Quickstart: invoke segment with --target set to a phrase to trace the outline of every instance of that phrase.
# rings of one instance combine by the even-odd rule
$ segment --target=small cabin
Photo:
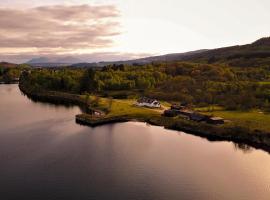
[[[179,115],[179,110],[171,109],[167,110],[165,110],[163,114],[164,116],[169,117],[175,117]]]
[[[225,123],[225,120],[223,118],[219,117],[210,117],[207,121],[207,123],[216,125],[220,125]]]
[[[191,110],[185,109],[179,111],[180,115],[184,115],[184,116],[189,117],[187,118],[193,121],[199,122],[206,121],[208,118],[208,116],[201,114]]]
[[[195,113],[194,111],[186,109],[182,109],[184,110],[180,110],[179,114],[184,115],[189,117],[190,116]]]
[[[156,108],[160,108],[161,106],[160,102],[155,99],[147,98],[148,97],[143,97],[139,99],[138,99],[136,103],[137,106],[143,107]]]
[[[172,104],[174,105],[171,105],[171,110],[180,110],[185,109],[185,107],[181,105],[176,104]]]
[[[198,122],[206,121],[208,118],[208,116],[198,113],[194,113],[190,115],[189,118],[191,120]]]

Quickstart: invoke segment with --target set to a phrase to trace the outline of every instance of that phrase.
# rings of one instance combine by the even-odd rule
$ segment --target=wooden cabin
[[[189,118],[191,120],[198,122],[206,121],[208,118],[208,116],[198,113],[194,113],[190,115]]]
[[[180,113],[180,111],[175,109],[168,109],[170,110],[165,110],[163,114],[164,116],[169,117],[175,117],[179,115]]]
[[[185,107],[177,104],[173,104],[172,106],[171,104],[171,109],[174,110],[180,110],[185,109]]]
[[[184,115],[189,117],[190,116],[195,113],[194,111],[186,109],[181,109],[183,110],[180,110],[179,114]]]

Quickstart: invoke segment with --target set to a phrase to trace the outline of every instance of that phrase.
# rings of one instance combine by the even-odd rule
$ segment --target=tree
[[[95,92],[97,89],[98,84],[96,80],[95,79],[96,71],[91,68],[87,70],[86,70],[82,78],[81,79],[80,86],[80,90],[81,94],[83,92]]]
[[[4,68],[0,67],[0,75],[1,77],[4,73]]]

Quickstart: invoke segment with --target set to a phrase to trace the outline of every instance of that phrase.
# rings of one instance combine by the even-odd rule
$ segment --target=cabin
[[[198,113],[194,113],[196,112],[192,113],[189,117],[190,120],[198,122],[202,122],[207,120],[208,118],[208,116]]]
[[[136,103],[137,106],[143,107],[156,108],[160,108],[161,106],[160,102],[155,99],[147,98],[148,97],[143,97],[139,99],[138,99]]]
[[[209,116],[204,115],[188,109],[184,109],[179,111],[180,115],[184,115],[185,116],[189,118],[187,119],[191,119],[190,120],[199,122],[206,121],[208,117]]]
[[[174,105],[171,105],[171,110],[180,110],[185,109],[185,107],[181,105],[176,104],[172,104]]]
[[[182,111],[181,109],[179,113],[182,115],[187,116],[188,116],[188,117],[195,113],[194,111],[187,109],[182,109]]]
[[[182,105],[173,104],[172,106],[171,104],[171,109],[170,109],[164,111],[163,116],[170,117],[175,117],[179,116],[184,118],[190,120],[198,122],[205,122],[210,124],[217,125],[224,124],[225,122],[225,120],[223,118],[219,117],[213,117],[199,113],[189,109]]]
[[[175,109],[168,109],[170,110],[165,110],[163,114],[164,116],[169,117],[175,117],[179,115],[180,113],[180,111]]]
[[[216,125],[220,125],[225,123],[225,120],[223,118],[219,117],[211,117],[207,119],[207,123]]]

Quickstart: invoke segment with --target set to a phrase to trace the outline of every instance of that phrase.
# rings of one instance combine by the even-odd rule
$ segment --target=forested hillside
[[[270,37],[266,37],[258,40],[253,43],[245,45],[239,46],[235,46],[205,51],[200,53],[186,56],[180,59],[181,60],[189,61],[212,64],[215,63],[221,63],[226,64],[230,66],[243,67],[259,67],[266,66],[266,67],[270,65]]]
[[[23,69],[27,69],[30,68],[26,65],[19,65],[5,62],[1,62],[0,65],[0,81],[3,82],[8,83],[12,82],[16,79],[17,80],[19,78],[20,74]]]
[[[142,66],[120,65],[113,65],[107,66],[99,70],[66,68],[62,69],[46,69],[32,70],[31,73],[24,73],[21,80],[33,90],[48,90],[63,91],[75,93],[94,93],[103,96],[112,96],[116,98],[122,98],[137,97],[143,95],[172,102],[184,102],[198,106],[219,105],[231,110],[242,109],[260,108],[266,110],[270,109],[270,81],[269,76],[270,66],[254,67],[232,67],[220,64],[205,64],[182,62],[158,62]]]

